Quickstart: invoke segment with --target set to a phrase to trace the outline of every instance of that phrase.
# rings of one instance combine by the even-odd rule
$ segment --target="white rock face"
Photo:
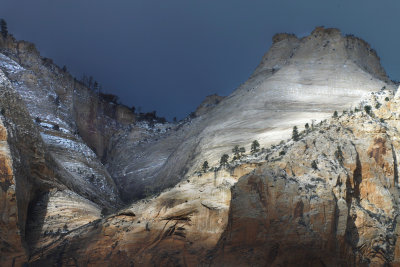
[[[125,173],[117,173],[116,178],[117,183],[123,182],[125,188],[121,191],[131,192],[147,186],[160,187],[171,184],[200,169],[204,159],[212,166],[217,166],[222,153],[232,154],[231,149],[236,145],[243,146],[249,151],[252,140],[258,140],[262,148],[291,137],[292,127],[297,126],[301,130],[306,123],[318,122],[331,116],[335,110],[339,112],[352,108],[364,97],[371,92],[378,91],[385,86],[394,91],[394,86],[387,77],[375,52],[362,40],[352,36],[342,36],[339,30],[316,28],[309,36],[299,39],[293,35],[281,34],[275,36],[273,45],[266,54],[250,79],[208,112],[186,124],[172,134],[154,142],[140,147],[141,157],[124,154],[116,155],[110,166],[124,166]],[[120,140],[126,149],[138,150],[138,146],[130,147],[131,142],[129,136]]]
[[[41,129],[43,139],[59,165],[71,179],[64,181],[83,196],[96,196],[97,204],[110,201],[116,203],[119,195],[125,200],[137,199],[172,186],[198,171],[205,160],[212,166],[218,166],[221,155],[227,152],[232,160],[232,148],[236,145],[245,147],[249,153],[251,141],[256,140],[265,148],[291,137],[292,127],[297,126],[301,131],[306,123],[316,123],[331,116],[336,109],[339,113],[353,107],[365,96],[384,87],[395,92],[395,86],[389,80],[379,62],[379,58],[366,42],[353,36],[342,36],[338,29],[317,28],[308,36],[300,39],[290,34],[278,34],[274,36],[271,48],[264,56],[252,76],[229,96],[224,98],[213,96],[197,112],[198,117],[177,124],[162,124],[151,127],[145,123],[132,124],[130,119],[125,127],[116,127],[117,123],[111,116],[106,127],[99,127],[103,120],[97,120],[102,106],[91,103],[89,93],[77,90],[73,79],[64,79],[61,71],[54,71],[54,66],[31,51],[26,43],[18,44],[25,47],[22,61],[6,52],[0,55],[0,67],[6,74],[24,101],[33,119],[39,117],[42,121],[36,125]],[[106,129],[114,129],[104,138],[99,137]],[[59,130],[51,129],[58,124]],[[77,105],[82,109],[77,111]]]
[[[76,127],[72,111],[73,107],[73,95],[71,91],[72,86],[67,86],[55,77],[56,75],[43,65],[36,62],[31,69],[25,68],[9,57],[0,52],[0,68],[6,75],[11,82],[12,87],[16,90],[21,97],[37,127],[41,133],[41,137],[63,173],[63,183],[86,197],[94,199],[99,204],[109,207],[119,202],[118,192],[113,180],[105,168],[96,155],[81,138],[76,132]],[[33,57],[36,61],[39,58]]]
[[[354,105],[370,92],[377,91],[386,85],[384,75],[377,79],[375,73],[369,73],[357,64],[353,58],[355,52],[347,48],[348,38],[342,37],[339,31],[333,31],[317,29],[309,36],[299,40],[291,36],[276,43],[266,55],[252,77],[225,100],[210,114],[205,119],[209,125],[206,129],[208,136],[204,136],[204,142],[212,149],[220,150],[220,153],[211,153],[219,155],[223,150],[222,146],[232,146],[236,145],[249,147],[251,140],[258,140],[263,147],[291,137],[291,130],[295,125],[301,128],[307,123],[311,124],[311,120],[319,121],[332,115],[335,110],[339,112],[346,110]],[[376,59],[374,63],[372,59],[359,58],[368,64],[376,64],[370,69],[380,69],[379,61],[373,53],[368,56]],[[289,49],[291,54],[287,57]]]

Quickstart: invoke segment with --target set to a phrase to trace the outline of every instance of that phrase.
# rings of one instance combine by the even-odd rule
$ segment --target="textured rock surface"
[[[0,38],[0,67],[5,73],[25,103],[33,120],[36,120],[44,142],[48,145],[54,157],[64,171],[74,179],[67,179],[63,182],[80,194],[91,199],[102,206],[109,209],[120,204],[118,190],[110,174],[103,165],[106,161],[108,150],[114,146],[110,141],[112,135],[126,131],[135,120],[135,116],[127,107],[108,102],[78,82],[69,74],[58,67],[49,59],[41,57],[34,45],[23,41],[17,41],[10,37],[6,39]],[[53,129],[58,126],[58,130]]]
[[[369,115],[360,111],[328,120],[301,134],[299,142],[291,141],[253,155],[248,155],[231,164],[231,170],[223,169],[216,172],[210,171],[178,184],[158,197],[138,202],[114,215],[87,225],[78,231],[72,231],[61,240],[34,256],[33,265],[49,264],[58,261],[64,264],[93,265],[131,264],[145,266],[176,266],[180,265],[199,266],[205,265],[221,266],[382,266],[386,264],[399,265],[399,195],[398,181],[399,121],[393,114],[400,104],[390,91],[381,91],[362,104],[369,105],[376,101],[383,104]],[[381,120],[380,114],[392,114],[391,119]],[[269,159],[259,167],[264,158]],[[385,101],[386,96],[393,100]]]
[[[197,116],[175,124],[169,123],[138,122],[128,108],[104,101],[57,68],[50,60],[41,58],[33,45],[11,39],[1,40],[0,67],[0,201],[0,265],[19,265],[27,262],[33,266],[134,266],[290,266],[297,265],[320,266],[376,266],[400,264],[398,159],[399,155],[400,99],[394,92],[394,85],[387,78],[374,51],[364,41],[351,36],[343,37],[338,30],[318,28],[310,35],[299,40],[295,35],[280,34],[273,37],[273,45],[249,80],[228,97],[209,96],[196,112]],[[258,140],[263,147],[259,152],[242,155],[240,159],[231,161],[233,145],[248,147],[253,140]],[[289,138],[292,126],[310,123],[310,129],[300,132],[300,141],[278,141]],[[120,197],[127,201],[148,196],[159,190],[159,195],[140,200],[116,212],[109,212],[121,206]],[[224,168],[218,165],[222,153],[230,154],[229,163]],[[329,118],[334,110],[347,112],[336,118]],[[200,172],[203,161],[208,160],[211,168]],[[318,124],[310,120],[330,119]]]
[[[15,177],[13,172],[12,159],[11,153],[7,141],[7,132],[0,118],[0,183],[1,187],[0,192],[0,234],[1,238],[0,243],[0,263],[8,265],[11,265],[13,261],[19,263],[27,261],[27,254],[25,250],[18,225],[18,211],[16,193]]]
[[[0,206],[2,212],[0,228],[2,240],[1,241],[1,262],[5,264],[11,264],[13,262],[19,265],[28,260],[27,244],[25,240],[26,229],[25,229],[28,216],[28,209],[31,201],[36,198],[37,194],[46,190],[50,187],[61,187],[57,182],[56,174],[48,167],[54,164],[51,158],[45,152],[44,145],[41,140],[38,132],[33,124],[29,115],[17,93],[11,88],[11,84],[5,76],[0,70],[0,105],[2,113],[1,118],[2,148],[0,157],[2,158],[1,165],[1,195],[2,200]]]
[[[42,96],[52,96],[54,91],[46,91],[54,87],[46,84],[46,79],[39,81],[32,70],[27,70],[4,54],[0,54],[0,94],[1,146],[0,157],[1,174],[0,178],[1,192],[1,200],[0,204],[1,216],[0,230],[1,234],[0,255],[0,265],[9,266],[15,265],[20,266],[29,259],[29,254],[66,231],[63,227],[68,222],[68,230],[78,228],[82,225],[99,218],[101,209],[105,208],[114,209],[120,203],[115,186],[109,175],[96,156],[79,137],[72,134],[71,126],[68,121],[70,117],[62,110],[66,107],[61,104],[60,108],[54,108],[55,99]],[[84,171],[79,172],[80,164],[95,170],[95,175],[87,177]],[[108,179],[112,187],[108,188],[102,184]],[[61,128],[57,131],[51,127],[57,124]],[[45,209],[45,213],[39,211],[42,204]],[[40,122],[33,120],[40,115]],[[79,170],[68,169],[71,165]],[[92,201],[98,202],[101,206],[95,205]],[[92,188],[87,186],[88,182],[92,184]],[[85,178],[89,180],[85,185]],[[53,193],[59,191],[64,193]],[[83,195],[86,199],[77,194]]]
[[[361,111],[331,119],[302,134],[298,142],[291,141],[253,155],[248,155],[231,164],[232,169],[205,173],[201,176],[192,177],[155,198],[137,202],[119,213],[86,226],[84,230],[69,233],[65,238],[65,246],[61,246],[61,241],[41,252],[41,257],[34,255],[33,265],[48,264],[60,260],[64,265],[88,263],[94,265],[131,264],[144,266],[177,265],[200,266],[204,265],[221,266],[379,266],[387,264],[400,264],[398,232],[399,196],[398,180],[399,122],[393,113],[400,105],[390,91],[381,91],[362,104],[369,105],[376,101],[383,105],[369,115]],[[380,114],[392,114],[392,119],[381,120]],[[259,167],[264,158],[269,159]],[[386,96],[392,100],[385,101]]]
[[[228,222],[229,205],[231,197],[230,188],[236,182],[238,178],[256,168],[258,164],[247,163],[236,167],[230,171],[222,170],[215,173],[209,172],[199,177],[193,177],[189,180],[180,183],[175,187],[155,198],[140,201],[113,215],[91,224],[80,230],[72,231],[61,240],[37,254],[32,255],[34,266],[48,265],[56,261],[60,262],[65,265],[71,264],[82,265],[99,265],[112,266],[116,264],[130,264],[142,266],[158,266],[162,265],[173,266],[188,265],[195,266],[204,260],[209,249],[214,247],[217,243]]]
[[[126,135],[119,139],[120,144],[130,151],[140,151],[140,154],[114,152],[118,154],[108,162],[117,184],[122,184],[121,194],[128,197],[143,196],[144,183],[154,185],[152,190],[156,191],[174,184],[201,168],[201,164],[206,160],[216,165],[222,154],[230,152],[234,145],[245,146],[248,150],[253,140],[259,140],[261,146],[267,146],[289,138],[293,125],[302,125],[327,118],[336,110],[341,111],[355,105],[370,92],[378,91],[385,85],[387,89],[395,90],[394,86],[389,82],[376,54],[367,43],[353,36],[342,36],[339,30],[316,28],[309,36],[299,39],[295,35],[282,34],[275,36],[273,45],[266,54],[250,79],[216,105],[205,112],[200,106],[199,117],[182,124],[171,133],[138,145],[130,135]]]

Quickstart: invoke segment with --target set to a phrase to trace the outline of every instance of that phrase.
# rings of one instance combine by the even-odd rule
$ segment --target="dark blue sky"
[[[351,33],[364,39],[376,49],[384,67],[392,79],[400,79],[400,48],[399,20],[400,2],[396,0],[339,0],[335,1],[319,0],[278,0],[272,1],[260,0],[99,0],[0,0],[0,16],[8,21],[9,31],[18,39],[23,39],[35,43],[42,55],[53,59],[60,66],[66,65],[71,73],[79,78],[84,73],[94,76],[108,92],[117,94],[123,103],[130,106],[142,107],[142,111],[157,110],[158,114],[169,119],[175,116],[181,118],[193,111],[206,95],[213,94],[228,95],[249,77],[271,44],[271,37],[278,32],[290,32],[300,36],[306,35],[318,25],[340,28],[343,33]]]

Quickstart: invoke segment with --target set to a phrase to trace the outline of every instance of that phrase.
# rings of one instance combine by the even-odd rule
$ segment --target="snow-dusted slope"
[[[291,137],[292,128],[296,126],[302,129],[306,123],[318,122],[331,116],[335,110],[341,112],[350,108],[355,108],[355,104],[371,92],[378,91],[384,87],[394,90],[393,84],[388,80],[376,54],[366,42],[352,36],[342,36],[339,30],[333,29],[316,28],[310,35],[301,39],[289,34],[279,34],[274,37],[274,43],[250,78],[229,96],[208,112],[176,128],[171,134],[140,146],[133,144],[132,134],[120,139],[120,143],[126,150],[122,153],[114,152],[115,157],[110,160],[110,167],[113,171],[117,184],[122,185],[121,190],[124,195],[133,196],[145,192],[145,188],[156,191],[173,184],[200,169],[202,163],[206,160],[212,165],[218,165],[221,155],[225,153],[231,154],[232,149],[235,145],[244,146],[249,152],[252,140],[258,140],[263,148]],[[140,155],[128,151],[140,151]]]
[[[18,49],[0,56],[0,65],[24,100],[33,118],[39,117],[37,125],[42,130],[42,136],[60,165],[72,179],[68,179],[68,184],[85,195],[102,194],[97,198],[114,200],[118,189],[123,199],[129,201],[165,189],[199,170],[205,159],[213,166],[217,166],[222,154],[230,152],[235,145],[244,146],[249,152],[251,142],[257,139],[263,148],[291,137],[293,125],[302,129],[306,123],[312,124],[331,116],[333,112],[354,108],[357,102],[369,93],[383,88],[395,90],[380,65],[378,56],[365,41],[352,36],[342,36],[338,29],[317,28],[308,36],[300,39],[290,34],[279,34],[273,37],[273,44],[251,77],[228,97],[218,100],[219,103],[198,113],[198,117],[175,124],[167,124],[150,127],[144,123],[133,124],[130,118],[123,127],[117,120],[129,116],[129,111],[102,105],[90,91],[77,88],[71,79],[67,79],[50,63],[40,57],[35,49],[23,42],[18,44]],[[60,130],[52,129],[57,124]],[[23,62],[17,63],[10,58]]]
[[[120,202],[117,190],[113,180],[104,166],[99,160],[94,152],[89,148],[78,134],[72,111],[72,101],[73,95],[69,86],[64,86],[54,78],[55,73],[50,73],[49,69],[44,66],[39,64],[34,64],[35,68],[26,69],[10,58],[0,53],[0,68],[7,76],[15,90],[19,93],[31,116],[41,133],[41,137],[63,173],[63,183],[83,196],[105,207],[111,208]]]

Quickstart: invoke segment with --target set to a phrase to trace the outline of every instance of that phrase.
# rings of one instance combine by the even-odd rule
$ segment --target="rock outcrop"
[[[28,260],[29,255],[25,238],[26,233],[26,223],[28,219],[29,207],[34,199],[51,187],[58,188],[62,188],[62,185],[57,182],[57,174],[48,166],[55,166],[52,158],[46,153],[44,145],[37,130],[32,121],[19,95],[11,88],[11,84],[5,76],[0,70],[0,105],[1,113],[0,117],[1,125],[1,159],[0,163],[1,169],[1,187],[0,192],[2,201],[0,203],[1,217],[0,230],[2,239],[0,249],[1,253],[0,258],[0,262],[9,265],[15,264],[20,265]]]
[[[400,265],[398,160],[400,147],[400,102],[393,83],[388,80],[376,54],[364,41],[352,36],[342,36],[337,29],[316,28],[309,36],[300,39],[291,34],[274,35],[272,46],[248,81],[227,97],[209,96],[192,116],[178,123],[158,123],[154,121],[138,121],[130,109],[100,97],[53,64],[51,60],[43,59],[31,44],[3,38],[0,42],[0,239],[0,264],[7,266],[28,264],[32,266],[139,266],[292,266],[297,265],[320,266],[365,266]],[[293,140],[289,138],[294,125],[299,126],[300,133]],[[222,153],[230,154],[229,162],[219,164]],[[257,140],[262,145],[249,152],[252,140]],[[232,147],[245,147],[245,151],[237,152],[233,160]],[[209,167],[202,165],[207,159]]]
[[[64,173],[61,177],[63,183],[76,192],[109,210],[121,205],[118,190],[111,176],[101,161],[103,155],[107,150],[108,140],[113,133],[118,131],[119,122],[115,119],[118,113],[115,104],[107,104],[81,84],[53,64],[51,60],[42,58],[33,45],[22,41],[18,42],[10,37],[0,44],[0,68],[6,75],[12,86],[21,98],[29,113],[31,120],[35,122],[36,126],[40,133],[40,138],[45,144],[57,165]],[[86,112],[88,107],[92,112]]]
[[[139,198],[143,196],[145,186],[151,185],[151,191],[156,192],[173,185],[200,169],[205,160],[216,165],[224,153],[230,153],[233,146],[238,145],[250,150],[250,145],[253,140],[258,140],[262,146],[275,144],[290,137],[293,126],[298,125],[301,129],[305,124],[326,119],[336,110],[341,111],[357,105],[360,100],[371,92],[381,90],[384,86],[389,90],[396,90],[395,86],[389,80],[379,62],[379,58],[367,43],[353,36],[342,36],[339,30],[333,29],[316,28],[310,35],[300,39],[290,34],[281,34],[274,37],[274,42],[251,77],[229,96],[220,101],[216,98],[213,105],[205,112],[203,107],[198,108],[198,117],[181,124],[166,135],[158,136],[146,142],[138,143],[133,133],[122,136],[116,143],[116,147],[120,144],[129,151],[140,151],[140,153],[121,153],[119,148],[113,152],[115,156],[108,161],[110,169],[125,199]]]
[[[400,104],[391,91],[381,91],[362,103],[363,107],[379,102],[367,113],[359,109],[348,111],[337,118],[332,118],[300,133],[298,141],[290,141],[241,158],[231,163],[229,168],[213,168],[178,184],[157,197],[138,202],[111,216],[87,225],[84,230],[68,233],[61,246],[61,240],[34,256],[33,266],[45,265],[57,261],[63,265],[101,265],[126,264],[148,266],[211,266],[381,266],[391,264],[395,266],[400,263],[398,219],[399,209],[398,166],[399,148],[399,120],[397,114]]]
[[[240,266],[299,266],[382,266],[389,263],[399,264],[398,248],[399,244],[398,227],[399,202],[398,171],[399,144],[398,137],[398,119],[383,122],[373,116],[360,112],[352,115],[344,115],[321,125],[318,129],[308,134],[298,142],[291,144],[284,155],[266,164],[255,172],[244,177],[233,187],[229,224],[221,238],[211,262],[216,266],[228,266],[232,264]],[[387,102],[376,113],[393,108],[393,102]],[[393,122],[396,126],[390,127]]]

